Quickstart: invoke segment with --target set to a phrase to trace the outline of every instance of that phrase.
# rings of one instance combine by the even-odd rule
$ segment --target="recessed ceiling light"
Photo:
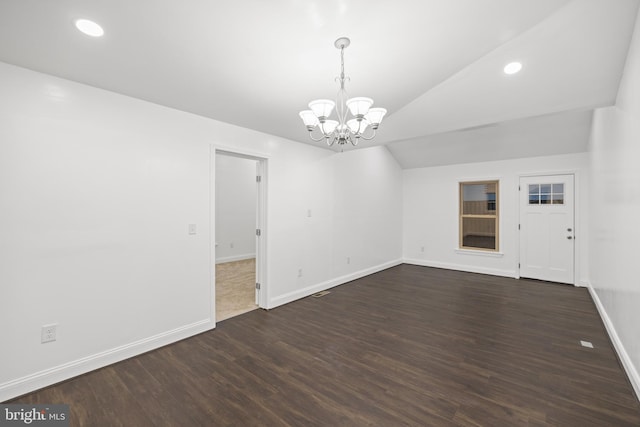
[[[504,67],[504,72],[507,74],[514,74],[519,72],[522,68],[522,64],[519,62],[511,62]]]
[[[84,19],[79,19],[74,22],[78,30],[87,35],[94,37],[100,37],[105,33],[102,27],[96,23],[90,20]]]

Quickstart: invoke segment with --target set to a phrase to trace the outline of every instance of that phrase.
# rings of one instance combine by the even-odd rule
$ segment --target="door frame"
[[[263,153],[217,144],[211,144],[210,149],[210,241],[210,317],[215,328],[216,310],[215,302],[216,298],[216,284],[215,269],[216,249],[215,245],[216,237],[216,220],[215,216],[216,190],[216,155],[225,155],[257,161],[257,171],[262,178],[257,183],[256,213],[256,228],[261,229],[261,234],[256,240],[256,282],[261,284],[257,299],[258,308],[268,309],[268,302],[269,288],[267,278],[267,245],[268,231],[267,212],[268,164],[269,156]]]
[[[587,238],[586,232],[583,233],[582,209],[579,209],[582,203],[581,196],[581,176],[580,171],[573,169],[569,170],[558,170],[533,173],[524,173],[518,175],[516,192],[517,206],[515,220],[516,227],[520,224],[521,212],[521,189],[519,189],[521,178],[539,177],[544,177],[560,175],[573,175],[574,179],[574,238],[581,239],[576,243],[574,239],[574,262],[573,268],[574,270],[574,281],[573,286],[580,286],[585,287],[588,285],[580,280],[581,262],[581,250],[582,240]],[[521,279],[519,266],[521,261],[521,234],[519,229],[516,229],[517,235],[516,247],[517,251],[515,270],[517,279]]]

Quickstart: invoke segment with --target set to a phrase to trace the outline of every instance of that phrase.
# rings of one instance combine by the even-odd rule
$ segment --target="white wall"
[[[281,295],[270,295],[271,305],[279,305],[337,284],[352,280],[361,274],[379,271],[382,265],[386,267],[400,263],[402,250],[401,235],[402,231],[402,171],[385,146],[376,146],[336,154],[331,157],[296,163],[290,174],[282,174],[270,180],[270,185],[281,186],[287,182],[294,192],[269,193],[269,225],[272,237],[275,231],[284,238],[276,240],[269,238],[268,256],[280,265],[280,269],[268,271],[269,283],[280,283]],[[277,222],[272,221],[276,208],[279,212]],[[269,169],[276,162],[270,161]]]
[[[586,153],[564,155],[444,166],[404,170],[403,221],[403,254],[406,262],[437,267],[512,277],[518,277],[518,232],[517,228],[519,211],[518,198],[519,176],[530,174],[576,173],[576,284],[585,286],[587,282],[587,240],[588,158]],[[474,181],[496,179],[500,180],[499,256],[478,251],[457,251],[459,239],[458,199],[459,195],[459,181]]]
[[[401,170],[384,146],[338,154],[38,73],[0,63],[0,322],[3,331],[0,358],[0,401],[214,327],[211,275],[213,230],[211,144],[264,154],[268,158],[267,201],[267,306],[272,307],[397,263],[401,258]],[[58,322],[58,341],[40,345],[40,326]],[[366,249],[347,266],[342,262],[344,249],[355,250],[364,245]],[[188,235],[189,223],[197,224],[197,235]]]
[[[215,196],[216,200],[215,209],[216,263],[227,262],[251,258],[255,257],[256,249],[256,164],[256,160],[219,154],[216,157],[215,185],[216,189]]]
[[[638,271],[640,232],[638,225],[640,211],[640,12],[636,24],[615,106],[597,110],[594,115],[590,151],[592,193],[590,206],[591,218],[591,237],[590,278],[596,301],[638,396],[640,396],[640,378],[637,373],[640,368],[640,278]]]

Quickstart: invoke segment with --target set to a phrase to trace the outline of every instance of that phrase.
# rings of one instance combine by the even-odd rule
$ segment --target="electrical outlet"
[[[424,253],[425,249],[425,248],[423,245],[421,248],[421,252]]]
[[[301,267],[299,270],[298,268],[298,277],[302,277],[303,273],[303,271]]]
[[[234,244],[232,241],[230,244],[230,248],[233,249],[234,248]]]
[[[50,324],[48,325],[43,325],[41,331],[41,343],[45,343],[49,342],[56,341],[57,328],[57,324]]]
[[[346,262],[347,260],[347,264],[350,264],[350,257],[347,257]]]
[[[191,235],[195,235],[197,232],[196,224],[188,224],[188,234]]]

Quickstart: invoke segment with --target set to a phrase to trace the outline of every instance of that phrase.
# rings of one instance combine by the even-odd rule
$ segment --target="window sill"
[[[504,256],[504,253],[500,252],[488,251],[479,250],[461,249],[457,248],[453,251],[459,254],[470,255],[482,256],[489,257],[500,258]]]

